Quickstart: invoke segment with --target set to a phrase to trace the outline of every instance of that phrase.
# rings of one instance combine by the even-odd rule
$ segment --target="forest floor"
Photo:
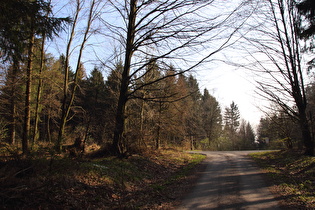
[[[273,152],[256,153],[250,154],[264,171],[266,175],[267,180],[271,185],[271,189],[278,199],[282,201],[281,205],[286,209],[315,209],[315,157],[304,156],[301,152],[297,151],[277,151]]]
[[[115,157],[71,159],[54,155],[41,157],[35,154],[32,158],[23,159],[4,157],[0,157],[0,201],[1,209],[174,209],[179,205],[183,197],[191,190],[199,175],[198,171],[202,171],[205,164],[200,164],[205,157],[204,155],[187,153],[169,149],[170,150],[152,151],[139,155],[133,155],[125,159],[120,159]],[[276,152],[256,153],[250,154],[265,172],[268,182],[270,182],[272,191],[287,209],[315,209],[315,157],[307,157],[298,152],[280,151]]]
[[[16,159],[2,158],[0,164],[0,204],[2,209],[172,209],[179,204],[180,200],[191,187],[197,177],[195,170],[199,170],[203,165],[199,163],[206,157],[204,155],[196,154],[190,154],[173,150],[162,150],[158,152],[152,151],[139,155],[133,155],[125,159],[119,159],[115,157],[109,157],[93,159],[77,159],[63,158],[55,155],[48,157],[38,157],[23,159]]]

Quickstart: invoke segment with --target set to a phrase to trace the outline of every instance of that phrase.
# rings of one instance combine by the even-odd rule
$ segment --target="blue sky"
[[[224,63],[214,60],[195,70],[196,79],[198,79],[201,92],[206,87],[212,95],[216,97],[220,104],[223,112],[228,105],[233,101],[238,105],[242,118],[251,123],[254,127],[258,125],[260,118],[262,114],[257,107],[261,104],[254,92],[253,80],[245,70],[237,69]],[[83,55],[83,61],[85,66],[88,71],[92,69],[94,65],[100,63],[99,58],[100,58],[102,62],[107,62],[108,57],[115,49],[119,51],[120,49],[116,47],[120,44],[113,40],[111,40],[104,38],[109,34],[101,34],[97,35],[93,35],[89,41]],[[49,52],[52,52],[55,56],[65,52],[65,46],[68,40],[66,32],[49,44]],[[54,0],[53,2],[55,14],[60,17],[68,15],[72,13],[74,7],[70,3]],[[83,12],[81,16],[76,38],[73,44],[72,51],[72,56],[71,63],[75,64],[78,47],[81,41],[82,34],[80,34],[80,28],[84,28],[85,20],[84,18],[86,13]],[[222,52],[219,52],[217,57],[224,57],[224,53],[229,53],[229,48]],[[214,49],[219,42],[215,41],[209,49]],[[219,6],[221,7],[226,7],[226,0],[223,4]],[[105,76],[108,72],[104,72]],[[100,31],[102,26],[100,25]]]

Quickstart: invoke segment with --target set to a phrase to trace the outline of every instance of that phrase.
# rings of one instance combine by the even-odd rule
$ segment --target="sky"
[[[234,67],[218,61],[219,62],[212,62],[205,65],[194,73],[199,83],[200,90],[202,93],[204,88],[208,89],[210,94],[214,96],[220,104],[223,115],[225,108],[229,106],[233,101],[237,104],[240,111],[241,118],[251,123],[251,124],[255,129],[259,123],[260,118],[262,114],[258,107],[261,103],[255,95],[255,89],[252,78],[248,73],[241,69],[238,69]],[[99,40],[95,39],[93,41],[93,47],[88,46],[83,56],[85,57],[82,59],[89,62],[84,63],[87,70],[92,70],[94,63],[89,60],[88,56],[95,56],[94,50],[102,50],[104,51],[98,54],[105,54],[104,49],[113,49],[112,46],[104,47],[105,42],[99,36]],[[65,47],[66,39],[62,37],[49,46],[57,54],[65,53]],[[59,15],[63,16],[69,12],[69,8],[67,9],[59,9]],[[54,1],[56,6],[58,5],[59,1]],[[76,63],[75,58],[71,63]],[[74,49],[73,54],[75,56],[76,51]],[[81,44],[79,40],[76,44]],[[220,51],[219,53],[218,52],[220,58]]]
[[[226,65],[228,64],[219,63],[211,67],[207,70],[196,72],[196,75],[201,91],[205,88],[209,89],[209,93],[215,97],[220,104],[223,115],[226,107],[229,107],[233,100],[238,107],[240,112],[241,118],[245,120],[251,124],[254,129],[258,126],[261,117],[264,116],[261,110],[263,101],[259,98],[255,92],[255,83],[249,72],[243,69],[238,69],[232,66]]]

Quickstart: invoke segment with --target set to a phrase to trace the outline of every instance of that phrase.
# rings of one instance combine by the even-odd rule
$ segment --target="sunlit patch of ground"
[[[250,155],[256,160],[256,161],[265,171],[267,175],[269,180],[274,184],[272,189],[279,197],[284,199],[286,201],[282,204],[286,207],[292,209],[315,209],[315,157],[311,157],[302,155],[302,153],[295,151],[278,151],[276,152],[254,153]]]
[[[190,187],[189,183],[193,180],[193,170],[206,157],[198,154],[189,154],[174,150],[163,150],[161,151],[151,151],[145,154],[131,156],[126,159],[119,159],[115,157],[109,157],[94,159],[77,159],[63,158],[58,156],[50,157],[34,157],[29,159],[19,160],[1,160],[0,165],[0,204],[2,208],[13,209],[124,209],[172,209],[180,200],[180,198]]]

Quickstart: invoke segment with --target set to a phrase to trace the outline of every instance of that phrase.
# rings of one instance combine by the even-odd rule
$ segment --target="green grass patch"
[[[274,184],[273,189],[280,195],[286,199],[285,203],[288,207],[292,207],[300,209],[315,209],[315,157],[311,157],[302,155],[302,153],[294,151],[276,151],[274,152],[264,152],[254,153],[250,154],[250,155],[266,173],[270,181]]]
[[[170,176],[165,179],[165,181],[157,184],[153,184],[151,187],[155,190],[160,191],[166,190],[164,189],[168,186],[174,185],[172,184],[179,182],[183,179],[199,164],[206,158],[206,156],[201,154],[186,154],[185,153],[186,157],[184,160],[184,162],[180,163],[184,159],[180,158],[175,159],[174,158],[175,162],[179,163],[179,168]]]

